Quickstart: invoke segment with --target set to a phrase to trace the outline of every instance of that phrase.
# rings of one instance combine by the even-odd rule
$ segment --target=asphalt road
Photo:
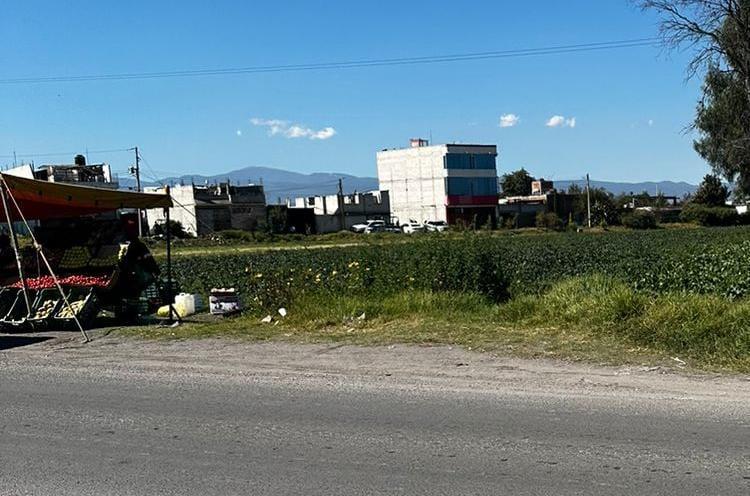
[[[750,408],[747,378],[695,378],[636,371],[583,369],[482,357],[456,350],[281,348],[213,345],[192,351],[189,344],[144,346],[106,342],[88,349],[32,345],[33,353],[16,348],[0,353],[0,494],[6,495],[191,495],[236,494],[268,495],[453,494],[615,494],[750,495]]]

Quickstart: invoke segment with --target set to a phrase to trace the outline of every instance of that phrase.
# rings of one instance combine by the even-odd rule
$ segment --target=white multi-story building
[[[408,221],[442,220],[454,224],[460,221],[469,224],[484,224],[495,221],[498,194],[496,165],[497,147],[492,145],[446,144],[430,146],[426,140],[412,139],[409,148],[382,151],[377,153],[377,168],[380,190],[389,190],[392,215],[401,223]]]

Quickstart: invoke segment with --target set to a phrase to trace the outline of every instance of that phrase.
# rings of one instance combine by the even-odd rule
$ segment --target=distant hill
[[[234,184],[263,183],[268,203],[274,203],[280,198],[284,201],[287,197],[291,198],[306,196],[336,194],[338,188],[338,182],[339,178],[343,179],[343,187],[345,193],[375,190],[378,188],[378,179],[371,177],[360,177],[342,173],[319,173],[305,174],[273,168],[252,166],[220,174],[208,176],[202,175],[187,175],[164,178],[160,183],[165,184],[203,184],[229,181]],[[134,184],[132,178],[120,177],[120,184],[123,189],[132,188]],[[143,182],[144,185],[153,186],[155,183]]]
[[[274,204],[280,198],[282,199],[307,196],[336,194],[338,186],[338,179],[342,177],[345,194],[357,191],[369,191],[378,189],[378,179],[373,177],[362,177],[341,173],[318,173],[306,174],[268,167],[251,166],[220,174],[207,176],[203,175],[188,175],[164,178],[160,184],[203,184],[207,182],[211,184],[221,181],[229,181],[234,184],[262,183],[265,189],[267,201]],[[684,182],[663,181],[630,183],[626,182],[591,181],[592,187],[606,189],[614,194],[647,192],[655,195],[657,190],[665,195],[681,197],[695,192],[697,186]],[[584,180],[562,180],[553,182],[558,190],[565,190],[572,184],[577,184],[582,187],[586,185]],[[120,177],[121,188],[125,189],[134,187],[134,180],[129,177]],[[152,186],[155,183],[143,181],[143,185]]]
[[[645,191],[654,196],[658,192],[668,196],[676,196],[680,198],[687,194],[693,194],[698,186],[685,182],[662,181],[654,182],[639,182],[635,183],[621,182],[597,181],[591,180],[591,188],[603,188],[611,192],[616,195],[631,193],[641,193]],[[575,184],[581,187],[585,187],[585,180],[563,180],[554,182],[555,187],[559,190],[566,190],[570,185]]]

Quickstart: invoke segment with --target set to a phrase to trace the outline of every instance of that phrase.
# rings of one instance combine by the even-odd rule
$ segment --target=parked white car
[[[426,220],[424,224],[426,231],[431,232],[442,232],[448,230],[449,226],[445,221],[438,220],[434,221],[430,221]]]
[[[364,232],[366,234],[370,234],[374,233],[385,232],[387,231],[387,227],[385,223],[381,221],[379,222],[375,222],[367,226]]]
[[[368,228],[373,228],[378,229],[379,225],[381,229],[385,228],[385,222],[381,220],[368,220],[364,223],[356,224],[351,227],[351,230],[356,233],[363,233],[367,232]]]
[[[412,219],[411,219],[400,226],[402,230],[405,234],[411,234],[419,232],[424,232],[426,227],[422,224]]]

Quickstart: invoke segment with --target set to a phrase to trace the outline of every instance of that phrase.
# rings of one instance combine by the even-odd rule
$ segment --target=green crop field
[[[213,287],[238,288],[248,310],[241,317],[211,324],[190,323],[176,330],[131,332],[148,337],[232,336],[254,339],[282,339],[381,344],[396,342],[458,344],[474,349],[498,350],[524,356],[548,356],[619,363],[680,363],[683,359],[700,368],[750,371],[750,227],[514,235],[483,232],[402,238],[401,242],[249,252],[222,246],[222,250],[175,258],[173,271],[183,290],[205,294]],[[261,316],[275,316],[274,326],[260,323]],[[282,306],[289,311],[287,318],[280,318],[277,311]]]
[[[650,292],[681,291],[738,298],[750,294],[750,228],[716,228],[709,229],[632,232],[625,231],[595,234],[553,234],[534,236],[496,236],[478,233],[444,239],[438,235],[416,238],[407,243],[256,252],[228,251],[177,258],[173,264],[176,278],[184,289],[206,294],[212,287],[236,287],[249,305],[255,307],[287,305],[300,295],[315,293],[334,295],[372,294],[381,295],[406,290],[477,292],[497,301],[518,295],[539,293],[564,278],[599,273],[618,278],[636,290]]]

